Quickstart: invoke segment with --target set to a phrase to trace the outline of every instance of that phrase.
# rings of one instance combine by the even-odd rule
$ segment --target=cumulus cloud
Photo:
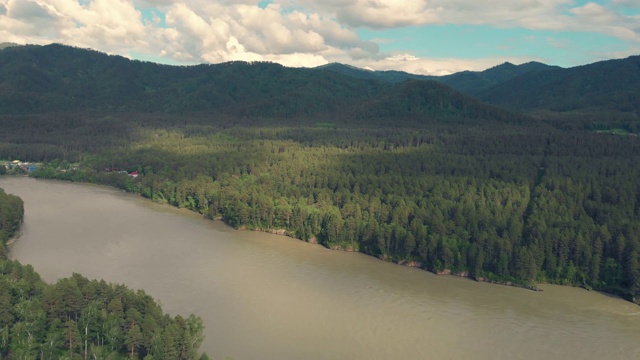
[[[145,54],[167,58],[171,62],[199,63],[204,62],[216,63],[233,60],[257,60],[274,61],[290,66],[315,66],[330,62],[340,62],[379,69],[393,68],[428,74],[448,73],[464,69],[478,69],[495,65],[492,61],[518,60],[502,58],[489,58],[477,60],[423,59],[408,55],[383,53],[380,48],[385,39],[363,40],[357,30],[363,27],[374,31],[409,26],[415,27],[442,24],[485,25],[501,28],[520,28],[542,30],[599,32],[631,42],[640,42],[640,17],[629,14],[628,9],[638,5],[638,0],[611,0],[605,5],[593,2],[577,4],[574,0],[487,0],[483,2],[462,0],[272,0],[268,3],[255,0],[0,0],[0,40],[24,43],[39,43],[58,42],[122,55]]]
[[[50,20],[54,16],[49,12],[47,8],[34,1],[27,0],[25,1],[19,1],[13,0],[8,3],[8,15],[16,19],[20,19],[30,21]]]
[[[635,17],[623,14],[610,9],[616,5],[628,7],[640,7],[640,0],[612,0],[613,6],[606,7],[594,2],[579,6],[572,0],[491,0],[479,1],[457,0],[411,0],[407,1],[387,0],[299,0],[305,7],[337,18],[341,23],[351,27],[367,27],[373,29],[384,29],[405,26],[418,26],[436,24],[488,25],[498,27],[522,27],[534,30],[556,30],[600,32],[626,39],[634,32],[637,37],[640,31],[638,27],[640,21]],[[282,3],[292,4],[290,0],[282,0]]]
[[[51,12],[49,8],[34,1],[26,0],[22,1],[16,0],[10,0],[0,6],[4,9],[2,17],[7,18],[5,26],[0,25],[0,29],[5,30],[14,30],[16,35],[31,36],[42,36],[48,34],[48,29],[56,26],[57,21],[57,17]]]
[[[362,68],[368,68],[374,70],[398,70],[416,74],[441,76],[467,70],[474,71],[481,71],[501,63],[508,62],[519,64],[531,61],[544,61],[544,59],[533,57],[491,57],[475,59],[467,59],[445,58],[438,59],[430,58],[420,58],[410,54],[397,54],[386,58],[375,61],[357,61],[352,64]]]
[[[362,0],[358,0],[347,6],[342,7],[337,14],[338,19],[354,27],[365,26],[383,28],[387,28],[416,25],[421,25],[439,22],[441,7],[428,7],[425,1],[410,1],[404,2],[392,0],[378,0],[374,1]]]
[[[501,25],[517,23],[525,18],[540,17],[558,13],[559,8],[573,3],[573,0],[487,0],[483,2],[463,0],[411,0],[407,1],[387,0],[298,0],[306,7],[314,11],[332,14],[343,23],[353,27],[365,26],[374,29],[380,29],[404,26],[414,26],[445,23],[462,24],[486,24]],[[283,3],[291,4],[290,0],[282,0]]]
[[[328,62],[326,56],[331,54],[333,49],[340,49],[347,53],[356,49],[371,56],[377,54],[379,50],[377,44],[361,40],[355,31],[342,26],[335,20],[314,13],[309,14],[296,10],[288,9],[284,12],[281,4],[270,4],[265,7],[259,7],[254,4],[235,3],[234,5],[226,5],[218,3],[191,3],[174,4],[166,9],[166,24],[170,29],[162,31],[167,39],[165,49],[166,53],[177,52],[176,46],[191,55],[191,61],[203,60],[210,62],[218,62],[232,60],[276,60],[282,63],[314,66]]]
[[[12,34],[14,39],[18,38],[23,43],[41,43],[60,42],[75,46],[96,48],[104,51],[118,53],[125,53],[134,46],[144,45],[146,41],[148,30],[141,22],[140,12],[136,10],[131,2],[124,0],[96,0],[83,4],[73,0],[6,0],[4,6],[6,10],[6,14],[0,14],[0,32]]]
[[[616,12],[599,4],[590,2],[580,7],[571,8],[570,12],[575,15],[574,20],[575,24],[573,26],[578,30],[604,33],[621,39],[635,41],[640,41],[640,18],[631,16],[626,16]]]

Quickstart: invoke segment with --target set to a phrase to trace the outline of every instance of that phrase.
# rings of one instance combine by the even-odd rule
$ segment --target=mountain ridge
[[[467,117],[476,118],[486,113],[488,118],[508,118],[507,112],[456,92],[440,83],[428,80],[417,86],[401,82],[390,83],[374,79],[358,79],[325,69],[288,68],[278,64],[263,62],[230,62],[221,64],[182,66],[163,65],[127,59],[123,57],[56,44],[43,46],[33,45],[8,48],[0,51],[0,114],[41,113],[54,111],[159,112],[213,112],[236,116],[283,118],[299,117],[376,118],[392,116],[396,118],[416,117],[431,118]],[[407,107],[387,111],[388,99],[397,98],[397,94],[406,94],[406,86],[418,88],[423,97],[411,97],[402,101]]]
[[[612,59],[566,69],[551,69],[526,73],[503,82],[492,87],[479,96],[480,99],[505,108],[515,110],[534,110],[541,109],[562,112],[595,109],[624,112],[640,112],[640,56],[631,56],[624,59]]]
[[[465,71],[443,76],[428,76],[403,73],[395,78],[388,77],[385,71],[372,72],[363,70],[359,72],[351,69],[347,72],[343,67],[329,65],[329,69],[358,77],[374,78],[393,83],[397,78],[433,80],[443,83],[462,93],[475,97],[487,103],[512,111],[528,113],[543,112],[559,114],[596,112],[600,115],[610,112],[635,118],[640,117],[640,55],[618,59],[606,60],[569,68],[548,65],[535,61],[517,65],[507,62],[482,71]]]
[[[633,118],[640,116],[640,56],[608,60],[570,68],[563,68],[534,61],[518,65],[506,62],[482,71],[465,71],[443,76],[417,75],[395,70],[375,71],[338,63],[332,63],[313,68],[289,68],[275,63],[237,61],[218,64],[204,64],[184,66],[167,65],[128,59],[121,56],[105,54],[95,50],[71,47],[59,44],[43,45],[10,45],[0,49],[0,114],[57,111],[103,111],[190,112],[215,111],[234,116],[275,117],[313,117],[334,116],[346,118],[393,116],[398,117],[476,117],[480,113],[502,119],[510,112],[523,113],[543,113],[552,115],[597,113],[600,118],[609,112]],[[410,96],[411,104],[406,99],[398,98],[397,93],[408,95],[403,89],[412,81],[422,81],[433,89],[422,93],[432,96],[419,99]],[[443,84],[468,97],[463,97],[435,84]],[[433,107],[433,98],[442,106]],[[441,95],[446,93],[450,98],[445,101]],[[400,112],[399,102],[406,105]],[[393,98],[397,103],[388,103]]]

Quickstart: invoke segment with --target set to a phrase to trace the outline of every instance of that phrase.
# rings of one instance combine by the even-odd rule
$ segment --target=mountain
[[[362,69],[347,65],[336,63],[329,64],[318,67],[320,69],[324,69],[361,79],[379,80],[391,83],[398,83],[409,79],[420,80],[434,80],[440,82],[449,86],[460,92],[471,95],[476,95],[481,93],[491,87],[513,78],[532,71],[537,71],[551,69],[560,69],[559,67],[551,66],[537,62],[531,62],[519,65],[515,65],[508,62],[502,64],[483,71],[464,71],[448,75],[440,76],[429,76],[412,74],[400,71],[375,71]]]
[[[424,76],[395,71],[370,71],[339,64],[329,64],[322,68],[361,79],[374,79],[396,84],[407,79],[434,80],[445,84],[462,93],[476,97],[483,101],[511,111],[556,114],[576,113],[581,116],[587,113],[601,117],[614,113],[618,116],[637,118],[640,114],[640,56],[633,56],[625,59],[603,61],[587,65],[570,68],[564,68],[533,62],[516,65],[507,62],[480,72],[466,71],[444,76]]]
[[[54,44],[45,46],[34,45],[11,47],[0,50],[0,114],[94,111],[103,112],[164,112],[173,113],[196,112],[212,112],[234,116],[285,118],[300,117],[373,118],[388,117],[403,118],[428,117],[505,118],[509,116],[507,112],[480,102],[433,81],[408,81],[392,83],[375,79],[359,79],[327,69],[287,68],[278,64],[262,62],[233,62],[211,65],[173,66],[130,60],[120,56],[111,56],[95,51]]]
[[[579,110],[584,111],[591,110],[625,112],[640,112],[640,56],[633,56],[625,59],[603,61],[587,65],[565,69],[555,68],[530,71],[497,84],[478,95],[480,99],[508,109],[524,111],[545,110],[562,112]]]
[[[19,46],[18,44],[7,42],[3,42],[1,43],[0,44],[0,50],[1,50],[5,48],[10,47]]]
[[[463,93],[473,95],[478,95],[490,88],[511,79],[533,71],[539,71],[551,69],[560,69],[559,67],[551,66],[537,62],[531,62],[519,65],[515,65],[508,62],[502,64],[480,72],[470,71],[465,71],[435,78],[435,80],[440,81]]]
[[[167,113],[212,112],[234,116],[281,118],[306,118],[331,117],[347,119],[386,118],[444,118],[453,117],[502,119],[514,116],[498,108],[524,113],[579,114],[596,114],[600,117],[613,113],[635,118],[640,111],[640,56],[602,62],[566,69],[535,62],[518,65],[505,63],[480,72],[467,71],[439,77],[416,75],[398,71],[370,71],[336,63],[314,68],[287,68],[278,64],[262,62],[231,62],[212,65],[172,66],[132,60],[95,51],[54,44],[45,46],[6,46],[0,50],[0,114],[14,114],[81,111],[116,112],[163,112]]]
[[[438,77],[413,74],[401,71],[390,70],[384,71],[378,71],[363,69],[348,65],[337,63],[331,63],[317,67],[316,69],[322,69],[331,71],[350,76],[355,78],[373,80],[378,80],[391,83],[398,83],[409,79],[426,80],[438,80]]]

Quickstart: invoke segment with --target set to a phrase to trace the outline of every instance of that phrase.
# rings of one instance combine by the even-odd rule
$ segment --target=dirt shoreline
[[[19,230],[16,234],[5,243],[6,246],[10,246],[18,241],[22,234],[21,230],[20,232]]]
[[[415,261],[399,260],[401,261],[394,261],[385,257],[376,257],[377,258],[382,261],[391,262],[403,266],[418,268],[424,271],[430,272],[436,275],[446,275],[466,278],[478,282],[484,282],[499,285],[515,287],[533,291],[536,292],[542,292],[543,290],[533,285],[516,283],[511,281],[505,281],[493,280],[482,277],[473,277],[467,271],[459,273],[454,272],[449,269],[434,272],[424,268],[422,263]],[[257,231],[284,236],[297,239],[287,233],[286,229],[266,228],[249,228],[245,226],[241,226],[235,229],[241,231]],[[331,250],[350,252],[359,252],[351,246],[344,247],[340,245],[337,245],[326,247],[318,243],[317,238],[313,237],[308,240],[306,242],[317,245],[322,246]],[[220,220],[230,226],[221,217],[214,220]],[[370,256],[375,257],[368,254],[364,254]],[[297,240],[305,241],[301,239]]]

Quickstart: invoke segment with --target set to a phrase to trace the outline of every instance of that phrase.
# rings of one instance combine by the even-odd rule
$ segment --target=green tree
[[[134,359],[138,358],[137,351],[140,347],[143,341],[143,337],[139,327],[134,321],[129,328],[126,333],[125,338],[125,343],[129,349],[130,355],[130,359]]]

